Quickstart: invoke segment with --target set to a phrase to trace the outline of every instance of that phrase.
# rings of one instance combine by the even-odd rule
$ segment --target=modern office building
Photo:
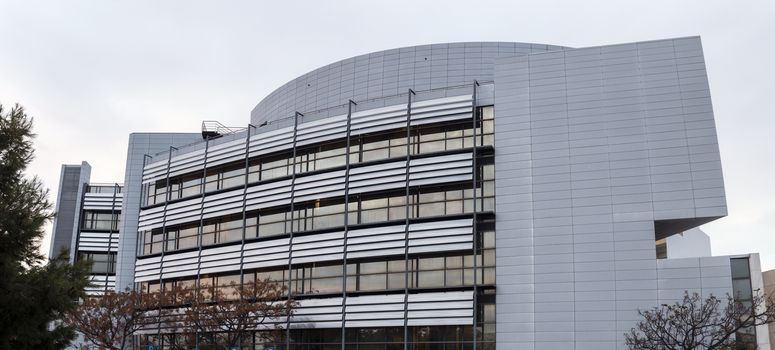
[[[92,284],[86,291],[90,294],[100,294],[106,291],[115,289],[115,272],[117,248],[120,236],[118,228],[122,202],[122,186],[118,184],[97,184],[89,183],[91,168],[87,161],[79,165],[62,165],[56,208],[57,214],[55,218],[49,256],[53,257],[67,251],[70,261],[92,260],[91,277]]]
[[[293,317],[282,322],[287,337],[274,348],[308,349],[624,349],[623,336],[639,319],[636,311],[679,299],[686,290],[717,295],[750,290],[761,282],[758,256],[671,258],[668,243],[679,234],[728,214],[713,114],[700,38],[693,37],[585,48],[572,48],[537,44],[477,42],[417,46],[372,53],[330,64],[288,82],[263,99],[251,112],[250,125],[240,130],[203,129],[202,134],[131,134],[129,144],[117,261],[117,287],[156,291],[170,287],[223,286],[266,278],[285,284],[300,304]],[[144,331],[141,342],[152,342],[163,349],[173,336],[168,328]],[[766,328],[740,335],[741,340],[768,346]]]

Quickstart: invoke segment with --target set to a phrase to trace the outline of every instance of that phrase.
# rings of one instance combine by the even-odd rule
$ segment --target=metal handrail
[[[242,131],[246,129],[245,127],[228,127],[224,125],[217,121],[211,120],[206,120],[202,122],[202,134],[219,135],[219,136],[231,134],[236,133]]]

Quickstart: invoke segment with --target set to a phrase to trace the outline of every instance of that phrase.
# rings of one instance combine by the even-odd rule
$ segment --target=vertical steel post
[[[249,173],[250,149],[250,141],[252,124],[248,124],[246,131],[245,148],[245,169],[243,189],[242,208],[242,233],[239,268],[240,274],[240,288],[244,288],[244,251],[246,236],[246,201],[248,185]],[[238,340],[240,348],[242,348],[242,337],[241,334]]]
[[[477,184],[478,180],[477,149],[477,123],[478,119],[477,102],[477,88],[480,84],[474,79],[472,97],[472,136],[473,140],[472,159],[472,191],[473,203],[472,228],[473,238],[472,242],[473,258],[473,271],[474,285],[472,305],[473,316],[472,321],[473,350],[477,350],[477,340],[478,332],[477,328],[478,292],[478,269],[477,262],[478,246],[477,209]]]
[[[201,286],[201,260],[203,228],[203,215],[206,196],[205,197],[207,176],[207,167],[209,148],[210,137],[208,135],[205,139],[205,145],[203,161],[203,165],[202,180],[200,184],[200,202],[199,225],[197,233],[197,246],[198,250],[197,259],[197,270],[195,286],[195,293],[199,293],[199,289]],[[198,329],[195,334],[195,342],[197,349],[199,345],[199,339],[200,335]]]
[[[178,150],[178,148],[169,145],[166,173],[165,186],[165,199],[163,212],[162,231],[161,254],[159,272],[159,287],[160,293],[164,293],[163,288],[163,282],[164,254],[166,247],[166,241],[167,227],[166,227],[168,203],[170,199],[171,187],[169,182],[170,176],[171,159],[173,150]],[[158,309],[159,313],[157,325],[157,341],[161,346],[161,317],[160,319],[161,311],[161,304]]]
[[[406,140],[407,144],[406,148],[405,181],[405,216],[404,239],[404,257],[405,261],[404,278],[405,285],[404,296],[403,338],[404,349],[409,350],[408,335],[408,309],[409,287],[409,237],[410,215],[410,172],[411,150],[411,117],[412,97],[416,94],[413,90],[409,88],[407,97],[406,130]]]
[[[153,157],[147,154],[143,154],[143,161],[141,179],[141,197],[140,201],[142,207],[142,203],[145,203],[147,206],[147,192],[143,199],[143,192],[142,178],[144,174],[145,167],[148,159]],[[135,237],[135,261],[138,256],[142,255],[143,251],[142,251],[140,243],[140,235],[138,231]],[[136,283],[132,283],[132,291],[136,290]],[[135,342],[136,336],[132,336],[132,340],[133,346]],[[122,204],[122,213],[124,208]]]
[[[142,177],[144,174],[144,170],[147,163],[147,158],[154,158],[147,154],[143,154],[143,164],[141,178],[141,203],[145,203],[147,206],[147,198],[148,194],[145,192],[145,198],[143,198],[143,192]],[[135,242],[136,248],[135,255],[136,257],[143,254],[140,243],[140,237],[139,231],[135,238]],[[133,282],[132,288],[134,291],[135,286]]]
[[[114,230],[114,225],[115,209],[117,193],[119,186],[116,182],[114,185],[112,200],[111,205],[111,224],[109,232],[108,241],[108,262],[110,265],[111,252],[112,240],[114,231],[118,232],[117,231],[118,227],[118,221],[115,222],[116,226]],[[105,276],[104,292],[107,292],[108,288],[109,271],[106,271]],[[113,268],[115,269],[116,262],[113,262]],[[115,277],[115,271],[114,274]]]
[[[350,167],[351,127],[352,109],[353,105],[358,105],[353,100],[349,100],[346,124],[346,147],[345,151],[346,163],[344,185],[345,183],[344,196],[344,234],[342,248],[343,253],[342,272],[342,299],[341,332],[341,350],[345,350],[346,334],[346,325],[347,271],[347,244],[349,228],[349,185]]]
[[[298,118],[304,115],[297,111],[294,115],[293,140],[292,157],[291,191],[290,204],[290,221],[291,225],[289,242],[288,271],[288,300],[292,299],[292,264],[293,248],[294,226],[294,211],[295,191],[296,169],[297,145],[298,123]],[[290,349],[290,330],[291,318],[289,314],[286,320],[286,349]]]

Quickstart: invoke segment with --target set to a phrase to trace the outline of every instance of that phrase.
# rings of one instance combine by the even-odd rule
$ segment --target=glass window
[[[495,284],[496,282],[496,277],[495,268],[489,267],[487,268],[483,268],[481,273],[479,273],[480,279],[481,279],[480,283],[485,284]]]
[[[286,233],[286,213],[281,211],[280,213],[270,214],[260,214],[258,218],[258,225],[259,223],[258,233],[259,237],[264,237],[278,235]]]
[[[202,232],[202,246],[209,245],[216,243],[216,233],[217,229],[215,223],[210,223],[212,224],[207,224],[203,225]]]
[[[152,233],[152,240],[151,247],[149,253],[150,254],[157,253],[161,252],[162,248],[162,243],[164,234],[160,230]]]
[[[445,260],[442,256],[438,258],[425,258],[419,259],[419,270],[425,270],[444,269]]]
[[[92,261],[91,273],[96,274],[115,274],[116,253],[101,253],[79,252],[78,256],[79,260],[84,261]]]
[[[482,237],[482,242],[481,247],[484,248],[495,248],[495,232],[493,231],[486,231],[481,233]]]
[[[419,217],[423,217],[440,216],[445,214],[445,208],[446,206],[444,202],[438,202],[434,203],[419,204]]]
[[[178,233],[178,249],[183,249],[195,247],[198,245],[198,227],[192,227],[188,228],[181,229]]]
[[[321,277],[338,276],[342,274],[342,266],[338,265],[331,265],[329,266],[313,266],[311,272],[311,277]]]
[[[383,274],[378,274],[376,275],[361,275],[359,279],[360,284],[359,289],[364,291],[369,290],[381,290],[386,289],[386,276]]]
[[[450,269],[448,268],[445,272],[445,286],[459,286],[463,285],[463,269]]]
[[[388,271],[391,272],[403,272],[405,269],[406,265],[406,261],[402,259],[400,260],[394,260],[388,261]]]
[[[445,142],[444,140],[440,140],[438,141],[428,142],[424,142],[420,144],[420,153],[428,153],[444,151],[445,149]]]
[[[366,151],[385,148],[389,146],[389,141],[387,140],[382,140],[378,141],[371,141],[363,144],[362,147],[363,150]]]
[[[750,272],[748,258],[734,258],[730,260],[732,278],[743,278],[750,277]]]
[[[239,168],[241,169],[236,169],[223,172],[220,175],[220,180],[219,189],[223,189],[228,188],[244,185],[244,168]]]
[[[245,236],[246,238],[250,238],[257,237],[258,235],[258,218],[256,213],[251,213],[253,214],[247,214],[250,215],[246,218],[245,231]]]
[[[405,288],[405,275],[402,271],[401,273],[390,273],[387,275],[388,279],[388,284],[387,288],[390,289],[401,289]],[[403,263],[403,261],[400,262]]]
[[[289,162],[292,154],[285,154],[276,157],[264,159],[261,160],[261,174],[260,178],[262,182],[263,181],[275,178],[287,176],[290,174],[289,169]]]
[[[751,283],[750,279],[733,279],[733,286],[734,298],[738,300],[750,300],[752,296],[752,290]]]
[[[219,230],[217,242],[221,243],[240,240],[242,239],[242,218],[237,219],[219,223],[218,226],[218,230]]]
[[[177,241],[177,231],[172,230],[174,231],[168,231],[166,234],[167,238],[165,248],[166,251],[170,251],[175,250],[177,249],[176,245]]]
[[[208,174],[206,178],[205,179],[205,191],[207,192],[214,191],[218,190],[218,182],[219,174],[217,173],[212,173],[212,175],[209,171]]]
[[[453,256],[451,257],[446,257],[446,267],[447,269],[454,268],[462,268],[463,266],[463,260],[462,256]]]
[[[418,287],[423,288],[444,287],[444,270],[439,270],[437,271],[422,271],[418,272]]]
[[[387,208],[381,208],[383,209],[363,210],[361,213],[361,223],[370,223],[388,221],[388,212]]]
[[[330,293],[341,292],[342,282],[341,277],[330,277],[326,278],[315,278],[311,280],[311,286],[310,293]]]
[[[181,197],[186,197],[196,195],[201,192],[201,187],[202,177],[194,177],[196,178],[185,179],[183,180],[181,192]]]
[[[378,262],[362,263],[360,265],[360,273],[363,274],[386,273],[386,262],[382,261]]]
[[[114,212],[84,211],[83,218],[81,226],[83,230],[113,231],[118,229],[120,214]]]

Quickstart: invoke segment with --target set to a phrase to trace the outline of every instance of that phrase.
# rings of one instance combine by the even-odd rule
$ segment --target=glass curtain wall
[[[287,177],[294,173],[294,166],[296,175],[328,169],[344,167],[348,156],[351,164],[366,163],[389,159],[406,157],[407,141],[410,145],[409,152],[413,155],[426,154],[470,148],[474,146],[492,146],[494,141],[493,124],[493,106],[479,108],[477,115],[478,121],[476,130],[472,129],[471,121],[467,120],[411,127],[409,139],[405,129],[401,129],[353,136],[350,141],[350,149],[346,150],[346,140],[338,140],[297,148],[295,160],[292,150],[259,157],[250,160],[247,170],[249,184]],[[201,194],[203,188],[207,192],[236,188],[245,184],[245,161],[238,161],[233,163],[205,169],[207,176],[203,178],[203,173],[192,173],[158,181],[145,185],[143,190],[144,205],[149,206]],[[477,137],[473,138],[475,130]]]
[[[243,340],[241,349],[265,350],[271,348],[277,350],[341,350],[342,333],[340,328],[329,328],[327,329],[294,329],[290,331],[290,346],[286,345],[286,336],[284,332],[279,334],[266,334],[262,332],[255,332]],[[408,328],[408,350],[473,350],[473,335],[472,326],[453,325],[443,326],[413,326]],[[404,331],[402,327],[381,327],[379,328],[347,328],[344,340],[346,350],[404,350]],[[155,335],[141,335],[137,341],[138,349],[146,349],[148,344],[154,344],[159,350],[188,348],[198,343],[198,349],[220,349],[210,337],[200,335],[197,343],[192,335],[172,334],[159,336]],[[478,332],[477,349],[488,350],[495,350],[494,334]],[[494,319],[495,304],[484,304],[478,311],[484,319]],[[492,340],[486,338],[491,336]]]
[[[473,212],[475,194],[478,212],[494,212],[494,164],[489,164],[493,157],[484,157],[479,159],[478,177],[479,181],[476,191],[472,190],[469,182],[411,189],[408,199],[404,190],[350,196],[347,204],[348,226],[394,222],[400,225],[405,219],[408,205],[410,219],[441,217],[446,216],[468,214]],[[342,198],[295,203],[292,211],[290,206],[279,207],[247,213],[244,226],[246,240],[261,239],[288,235],[292,231],[298,233],[322,230],[344,229],[345,204]],[[202,246],[206,246],[241,241],[243,225],[242,214],[204,220],[199,235],[199,222],[171,226],[148,231],[141,231],[141,255],[149,255],[169,251],[184,250],[198,247],[200,235]]]
[[[752,305],[753,294],[750,271],[749,260],[747,256],[743,258],[734,258],[730,259],[733,293],[733,297],[735,301],[749,307]],[[757,345],[756,336],[756,327],[746,327],[739,331],[735,334],[737,345],[737,349],[756,349]]]
[[[433,326],[409,327],[407,343],[410,349],[471,349],[476,335],[477,349],[495,349],[495,232],[491,214],[479,214],[475,235],[478,251],[467,250],[419,254],[381,257],[372,259],[347,259],[346,270],[343,261],[286,265],[270,268],[139,283],[136,287],[145,292],[155,292],[179,288],[195,288],[206,295],[215,287],[226,292],[236,284],[266,279],[289,286],[289,295],[297,299],[348,296],[379,293],[403,294],[406,288],[412,292],[470,290],[477,285],[476,325],[470,326]],[[140,255],[151,255],[241,241],[244,228],[246,240],[259,240],[297,233],[327,232],[383,224],[403,224],[410,220],[431,220],[472,213],[475,199],[478,212],[494,212],[494,168],[492,152],[480,151],[475,163],[476,181],[424,186],[394,191],[353,195],[347,198],[323,199],[246,213],[245,226],[241,214],[175,226],[140,233]],[[493,107],[478,108],[476,130],[471,128],[472,120],[412,127],[409,138],[405,129],[353,136],[349,150],[344,139],[297,149],[295,159],[291,151],[250,159],[247,169],[244,161],[208,169],[204,178],[199,174],[190,174],[146,185],[144,191],[148,206],[209,192],[244,186],[246,174],[249,184],[277,180],[291,175],[344,167],[348,159],[351,165],[406,158],[408,145],[410,155],[437,153],[493,144]],[[293,329],[281,336],[290,338],[269,340],[260,331],[244,341],[243,348],[264,349],[270,345],[277,349],[340,349],[343,341],[348,349],[404,349],[404,327],[384,327],[379,328],[347,328],[343,335],[342,329]],[[186,336],[174,335],[142,336],[139,344],[155,343],[159,349],[174,348]],[[199,337],[198,348],[207,348],[207,337]],[[344,227],[346,214],[348,225]]]

